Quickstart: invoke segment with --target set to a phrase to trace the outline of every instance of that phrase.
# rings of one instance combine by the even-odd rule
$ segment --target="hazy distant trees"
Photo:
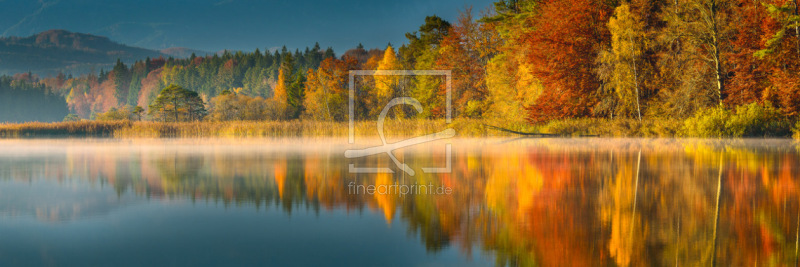
[[[83,118],[89,118],[108,111],[113,107],[120,109],[126,105],[146,107],[153,102],[161,89],[170,84],[175,84],[195,91],[200,95],[211,97],[218,96],[222,91],[242,87],[242,94],[255,97],[271,98],[277,85],[280,67],[291,68],[292,72],[287,78],[289,86],[296,85],[289,90],[297,101],[293,105],[295,113],[287,117],[298,118],[302,111],[301,95],[306,71],[317,68],[324,59],[337,57],[331,48],[324,48],[316,43],[313,48],[291,51],[285,48],[272,51],[257,50],[253,52],[227,51],[207,56],[194,56],[187,58],[148,58],[129,64],[119,61],[110,69],[106,68],[97,73],[75,77],[63,75],[42,80],[46,85],[65,98],[71,111]],[[286,65],[282,63],[287,56],[292,58]]]
[[[127,103],[128,98],[131,80],[131,75],[130,71],[126,65],[122,63],[120,59],[118,59],[112,71],[115,90],[114,95],[117,99],[117,103]]]
[[[8,76],[4,76],[0,77],[0,122],[19,122],[34,121],[49,122],[60,121],[70,112],[63,97],[52,92],[48,87],[41,83],[30,73],[17,75],[16,79]]]
[[[68,114],[68,115],[64,117],[63,122],[75,122],[83,120],[76,114]]]

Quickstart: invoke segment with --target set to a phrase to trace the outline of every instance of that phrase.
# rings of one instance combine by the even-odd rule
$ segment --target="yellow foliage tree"
[[[432,117],[431,107],[438,105],[443,106],[443,97],[436,93],[443,84],[443,77],[428,75],[418,75],[413,77],[411,92],[412,97],[416,99],[425,107],[423,112],[418,114],[418,117],[423,118],[428,118]],[[416,58],[414,69],[419,70],[428,70],[435,69],[435,62],[438,55],[438,49],[431,49],[424,52]]]
[[[279,119],[285,119],[288,107],[288,99],[289,75],[284,68],[280,68],[278,76],[278,81],[275,87],[273,96],[270,100],[270,104],[273,110],[271,113]]]
[[[484,118],[509,120],[516,122],[524,122],[525,114],[524,107],[533,104],[537,96],[541,93],[542,89],[541,85],[530,72],[530,68],[525,63],[518,61],[519,57],[511,53],[501,53],[488,62],[486,66],[487,100],[489,106],[484,114]]]
[[[347,119],[347,105],[349,74],[349,70],[354,69],[357,63],[354,59],[348,58],[341,60],[334,58],[328,58],[322,61],[318,70],[309,70],[305,84],[305,90],[306,96],[304,100],[305,113],[303,117],[319,120],[330,120],[343,121]]]
[[[374,77],[375,81],[375,97],[378,104],[373,107],[378,113],[382,110],[383,106],[387,103],[399,93],[400,76],[394,75],[380,75]],[[382,60],[378,63],[377,70],[398,70],[402,69],[402,66],[398,59],[392,46],[390,44],[385,51]]]
[[[615,9],[614,15],[609,21],[608,26],[612,38],[611,49],[600,54],[600,61],[606,72],[601,71],[601,76],[607,81],[607,85],[614,89],[619,102],[616,108],[616,113],[623,116],[632,116],[641,120],[641,108],[640,104],[641,92],[639,79],[642,75],[642,64],[636,62],[641,60],[647,39],[644,32],[644,26],[640,18],[632,13],[628,4],[623,4]]]

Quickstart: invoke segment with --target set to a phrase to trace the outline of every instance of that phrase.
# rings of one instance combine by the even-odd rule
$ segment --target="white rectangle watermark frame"
[[[414,176],[415,171],[406,164],[399,161],[392,152],[395,149],[433,141],[444,138],[450,138],[455,136],[455,131],[451,128],[444,130],[444,131],[414,138],[395,143],[387,143],[382,131],[383,121],[389,109],[401,101],[406,104],[410,99],[420,113],[423,110],[420,104],[416,99],[409,97],[398,97],[389,102],[382,112],[378,119],[378,129],[383,145],[359,150],[349,150],[345,151],[345,157],[350,158],[355,158],[378,154],[385,153],[391,158],[398,167],[411,176]],[[417,76],[421,75],[438,76],[445,76],[446,86],[446,123],[452,123],[452,98],[451,94],[452,70],[350,70],[349,75],[349,133],[348,144],[355,144],[355,76]],[[452,170],[451,144],[449,142],[446,146],[446,167],[434,168],[422,167],[424,173],[450,173]],[[349,166],[349,173],[395,173],[389,168],[356,168],[352,162]]]
[[[355,115],[355,76],[417,76],[421,75],[438,76],[445,76],[446,80],[446,123],[452,123],[452,103],[451,95],[452,70],[351,70],[349,74],[349,137],[348,142],[353,145],[355,141],[355,131],[354,127]]]

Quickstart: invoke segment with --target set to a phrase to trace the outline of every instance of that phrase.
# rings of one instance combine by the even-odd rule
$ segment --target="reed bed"
[[[295,120],[293,121],[265,121],[183,122],[175,123],[116,121],[91,121],[46,123],[34,122],[14,124],[0,124],[0,138],[40,138],[83,137],[140,138],[197,138],[220,137],[251,138],[310,137],[346,137],[349,133],[349,122],[336,122]],[[448,128],[454,129],[459,137],[507,136],[511,134],[489,129],[484,125],[499,125],[490,121],[471,119],[457,119],[450,123],[440,120],[428,120],[407,119],[403,120],[387,120],[384,126],[384,133],[386,137],[409,136],[417,136],[439,132]],[[376,121],[354,121],[354,135],[378,137],[377,125]]]
[[[135,123],[128,121],[82,121],[78,122],[61,122],[49,123],[37,122],[17,123],[13,124],[5,123],[0,124],[0,138],[18,138],[41,137],[109,137],[114,136],[115,132],[121,129],[131,127]]]
[[[53,138],[76,137],[139,138],[208,138],[221,137],[244,138],[321,137],[347,137],[349,133],[349,122],[338,122],[302,120],[290,121],[235,121],[213,122],[208,121],[169,123],[157,122],[109,121],[89,121],[48,123],[34,122],[14,124],[0,124],[0,138]],[[671,120],[667,119],[640,121],[629,119],[608,120],[604,119],[579,119],[557,120],[541,125],[532,125],[522,122],[515,123],[484,119],[468,119],[458,118],[447,124],[445,120],[399,119],[387,120],[384,126],[385,137],[410,137],[436,133],[449,128],[455,129],[457,137],[489,137],[516,136],[518,135],[486,126],[495,126],[520,132],[552,134],[562,136],[583,136],[588,135],[610,137],[681,137],[679,130],[683,124],[681,120]],[[354,135],[359,136],[378,137],[377,123],[373,121],[356,121],[354,125]]]

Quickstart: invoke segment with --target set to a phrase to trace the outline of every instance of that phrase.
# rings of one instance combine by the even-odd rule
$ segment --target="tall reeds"
[[[349,133],[349,122],[335,122],[300,120],[291,121],[236,121],[214,122],[185,122],[173,123],[151,122],[113,121],[90,121],[47,123],[34,122],[15,124],[0,124],[0,138],[95,137],[138,138],[164,138],[227,137],[265,137],[269,138],[286,137],[346,137]],[[495,124],[484,120],[458,119],[449,124],[442,120],[425,120],[407,119],[405,120],[387,120],[384,126],[384,132],[387,137],[416,136],[439,132],[448,128],[454,128],[458,137],[465,137],[504,136],[510,134],[487,129],[484,124]],[[359,121],[354,123],[354,135],[378,137],[377,125],[376,121]]]
[[[54,123],[32,122],[13,124],[0,124],[0,137],[5,138],[44,137],[108,137],[113,136],[116,131],[120,129],[131,127],[134,123],[129,121],[81,121],[77,122],[58,122]]]

